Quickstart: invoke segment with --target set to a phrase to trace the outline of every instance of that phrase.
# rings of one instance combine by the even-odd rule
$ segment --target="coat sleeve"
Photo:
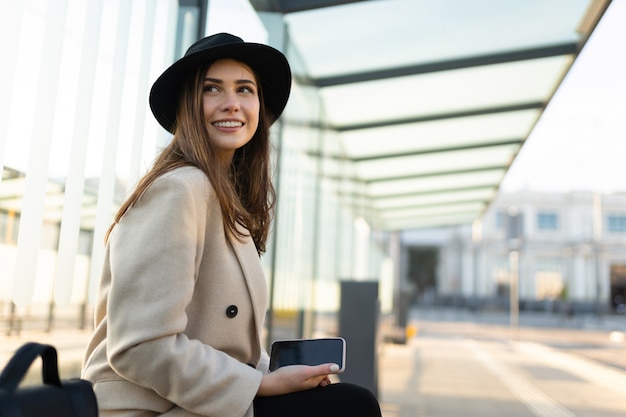
[[[186,309],[193,297],[197,259],[201,255],[207,218],[220,213],[208,213],[207,198],[215,198],[204,174],[197,170],[198,175],[179,177],[175,175],[166,175],[155,182],[123,217],[111,236],[111,266],[112,278],[107,308],[108,316],[107,356],[111,367],[122,377],[140,386],[154,390],[159,395],[196,414],[215,416],[243,416],[251,406],[261,381],[262,373],[216,349],[184,335],[188,319]]]
[[[257,364],[257,369],[264,373],[269,373],[269,366],[270,358],[266,350],[262,348],[261,355],[258,365]]]

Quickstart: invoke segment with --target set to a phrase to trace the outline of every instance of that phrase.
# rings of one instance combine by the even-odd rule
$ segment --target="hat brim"
[[[198,66],[213,62],[222,58],[231,58],[242,62],[250,66],[260,80],[265,107],[270,117],[271,123],[275,122],[281,115],[287,103],[291,87],[291,73],[289,65],[284,55],[275,49],[264,44],[252,43],[233,43],[217,46],[184,56],[165,70],[152,86],[149,97],[150,107],[159,124],[169,132],[173,133],[178,109],[179,97],[186,79]]]

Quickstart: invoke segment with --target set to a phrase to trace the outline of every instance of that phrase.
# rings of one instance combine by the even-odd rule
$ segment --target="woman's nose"
[[[224,99],[222,105],[222,110],[225,111],[235,111],[239,110],[240,106],[240,102],[238,97],[237,94],[233,93],[227,93],[224,95]]]

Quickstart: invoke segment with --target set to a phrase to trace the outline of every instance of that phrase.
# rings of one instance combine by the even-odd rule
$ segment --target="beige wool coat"
[[[204,173],[192,166],[171,171],[159,178],[125,214],[110,236],[95,308],[95,332],[87,348],[82,377],[93,382],[102,417],[172,416],[253,417],[252,403],[269,360],[259,341],[267,304],[267,289],[261,264],[253,240],[248,236],[241,242],[225,235],[220,207],[212,187]]]

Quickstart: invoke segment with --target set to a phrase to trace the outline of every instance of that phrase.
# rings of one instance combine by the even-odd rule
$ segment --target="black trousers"
[[[318,387],[313,389],[279,396],[263,397],[257,397],[254,401],[254,409],[255,417],[342,417],[381,417],[380,407],[376,398],[369,390],[353,384],[345,383],[338,383],[323,387]]]

